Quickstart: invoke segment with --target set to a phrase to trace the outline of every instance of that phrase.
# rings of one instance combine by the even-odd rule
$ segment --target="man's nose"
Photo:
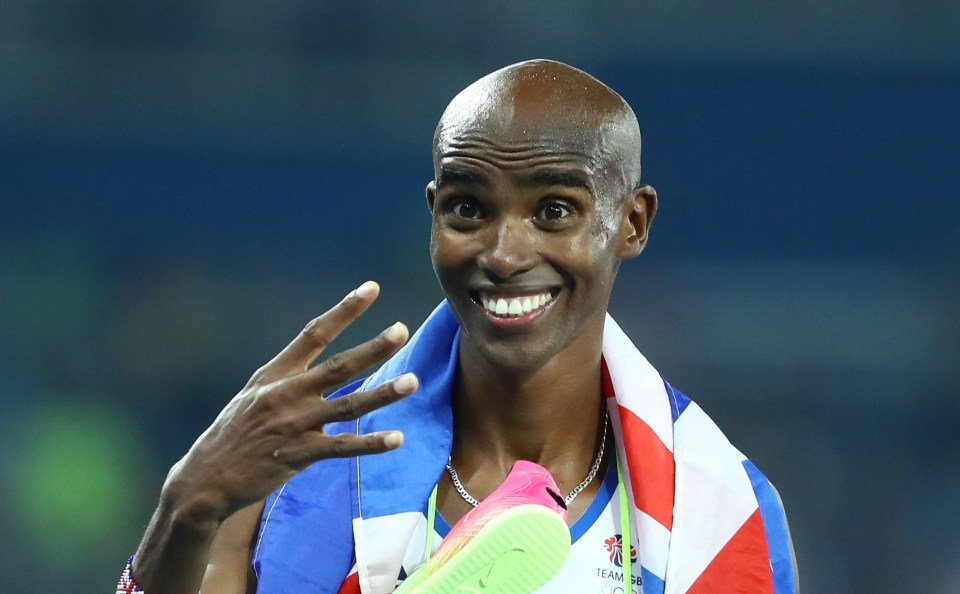
[[[478,258],[478,263],[480,267],[490,280],[495,282],[505,280],[530,270],[536,265],[537,253],[535,238],[529,229],[520,221],[510,221],[492,228],[488,238],[488,244]]]

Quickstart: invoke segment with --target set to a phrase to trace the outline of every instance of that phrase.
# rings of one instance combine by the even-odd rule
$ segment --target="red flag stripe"
[[[361,592],[359,581],[359,573],[351,573],[346,578],[338,590],[337,594],[360,594]]]
[[[761,512],[758,508],[747,520],[715,557],[686,593],[689,594],[715,594],[719,592],[734,594],[773,594],[773,581]]]
[[[675,491],[675,465],[673,454],[649,425],[623,406],[618,407],[625,450],[624,460],[640,461],[629,466],[632,490],[636,507],[665,527],[668,531],[672,529],[674,495]],[[601,360],[601,372],[605,397],[615,401],[615,393],[611,377],[605,360]]]
[[[626,456],[626,460],[634,462],[629,466],[631,487],[637,508],[644,512],[669,530],[672,529],[675,480],[675,468],[673,454],[663,443],[654,431],[646,423],[625,407],[618,406]]]

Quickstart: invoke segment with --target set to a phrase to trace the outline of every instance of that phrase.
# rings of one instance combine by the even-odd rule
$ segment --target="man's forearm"
[[[328,435],[318,430],[328,423],[353,419],[397,401],[417,391],[418,378],[409,372],[374,388],[328,399],[323,396],[364,370],[396,353],[408,339],[409,331],[399,321],[374,338],[332,357],[325,364],[311,365],[333,340],[370,306],[379,293],[379,285],[369,280],[346,296],[340,303],[309,323],[287,347],[255,373],[239,393],[230,400],[211,425],[169,472],[159,502],[119,592],[134,591],[131,579],[147,594],[197,594],[210,563],[215,569],[229,567],[228,573],[246,581],[249,558],[241,558],[252,538],[265,498],[310,464],[329,458],[376,454],[400,448],[404,437],[397,430],[373,433]],[[224,532],[220,528],[244,509],[250,510]],[[210,579],[225,583],[212,573]],[[215,538],[222,531],[226,538]]]

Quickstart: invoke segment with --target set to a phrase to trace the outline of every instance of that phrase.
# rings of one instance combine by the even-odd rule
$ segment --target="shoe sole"
[[[423,574],[424,567],[413,573],[394,594],[530,594],[555,576],[563,565],[571,547],[569,528],[557,513],[540,505],[524,504],[505,510],[485,526],[459,551],[444,564],[428,575]]]

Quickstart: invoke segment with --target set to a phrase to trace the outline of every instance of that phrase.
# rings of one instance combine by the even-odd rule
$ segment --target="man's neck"
[[[595,455],[602,418],[602,385],[599,341],[588,348],[567,349],[538,369],[528,372],[496,368],[478,357],[471,357],[469,347],[461,346],[460,367],[454,391],[454,436],[453,458],[455,465],[467,475],[477,472],[489,476],[494,487],[505,476],[514,462],[519,459],[530,460],[550,469],[562,490],[570,490],[582,480]]]

